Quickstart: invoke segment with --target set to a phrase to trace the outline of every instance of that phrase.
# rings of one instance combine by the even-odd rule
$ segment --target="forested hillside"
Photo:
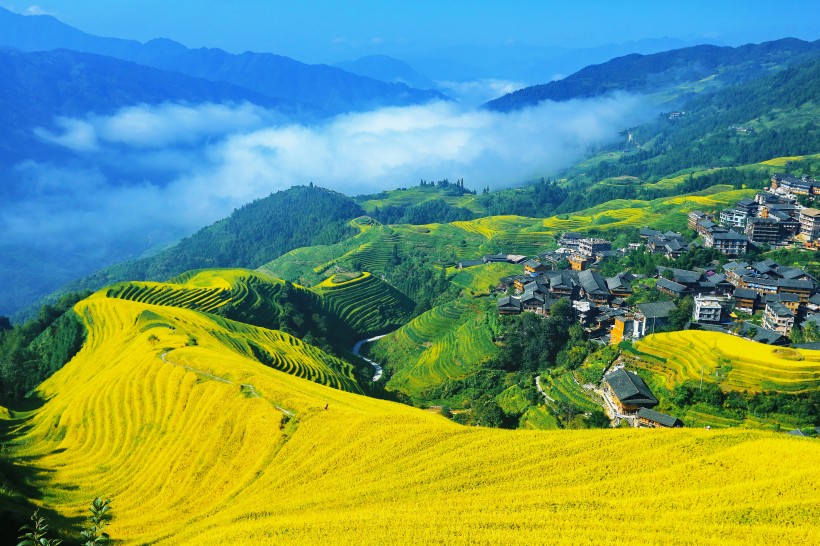
[[[292,249],[305,246],[332,244],[359,232],[348,223],[354,218],[363,214],[363,210],[351,199],[341,194],[309,185],[294,187],[255,201],[238,209],[229,217],[203,229],[153,257],[121,263],[69,284],[68,290],[93,289],[124,280],[164,280],[188,270],[218,267],[240,267],[255,268]]]
[[[808,61],[820,52],[820,41],[808,42],[790,38],[759,44],[748,44],[737,48],[702,45],[648,55],[633,54],[613,59],[605,63],[589,66],[565,78],[545,84],[527,87],[486,103],[486,107],[500,111],[511,111],[534,105],[545,100],[561,101],[598,96],[617,91],[647,94],[661,92],[668,93],[673,98],[685,91],[694,92],[707,88],[743,83],[765,76],[776,70]]]

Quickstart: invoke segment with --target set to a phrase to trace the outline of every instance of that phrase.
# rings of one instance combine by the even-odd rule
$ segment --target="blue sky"
[[[367,0],[339,1],[211,0],[37,0],[36,5],[18,0],[0,0],[0,5],[19,12],[50,13],[69,24],[93,34],[145,40],[156,37],[169,37],[192,47],[219,47],[235,53],[249,50],[279,53],[309,62],[334,62],[370,54],[387,54],[399,57],[445,51],[465,46],[484,48],[576,48],[662,37],[676,38],[689,42],[707,42],[734,45],[789,36],[817,40],[820,29],[820,2],[803,0],[784,2],[764,2],[752,0],[626,1],[434,1],[394,2]]]

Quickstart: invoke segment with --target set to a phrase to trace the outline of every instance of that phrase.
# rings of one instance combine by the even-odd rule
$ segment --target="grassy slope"
[[[41,501],[69,517],[83,516],[89,499],[97,495],[113,497],[115,520],[108,530],[125,544],[460,544],[601,543],[613,536],[639,543],[746,544],[752,542],[777,544],[816,543],[820,538],[816,471],[820,456],[814,442],[764,432],[687,430],[651,431],[644,430],[551,432],[466,429],[426,412],[333,389],[261,366],[212,333],[226,328],[198,312],[97,297],[76,306],[90,327],[89,341],[79,355],[39,388],[47,403],[30,417],[10,451],[45,491]],[[139,325],[139,315],[148,309],[174,328]],[[230,385],[185,369],[181,364],[232,380]],[[641,508],[625,520],[622,508],[640,499]],[[183,346],[186,332],[200,338],[199,347]],[[260,397],[247,396],[237,384],[252,384]],[[296,413],[287,424],[278,406]],[[169,360],[178,365],[163,362],[159,355],[170,346]],[[154,348],[147,339],[152,332],[162,339]]]

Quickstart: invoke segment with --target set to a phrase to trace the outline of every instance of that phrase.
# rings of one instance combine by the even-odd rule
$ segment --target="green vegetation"
[[[55,305],[47,305],[42,308],[36,318],[10,329],[0,329],[0,395],[15,398],[23,397],[72,358],[80,350],[86,335],[85,329],[81,320],[72,309],[73,305],[88,294],[65,294]]]
[[[337,276],[331,277],[312,290],[321,296],[323,306],[340,319],[359,336],[366,337],[397,328],[408,321],[415,307],[415,302],[387,283],[369,273],[365,273],[360,276],[352,279],[336,282]]]

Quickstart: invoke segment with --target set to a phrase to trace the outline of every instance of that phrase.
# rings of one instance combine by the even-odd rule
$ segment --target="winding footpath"
[[[389,334],[385,334],[358,341],[354,346],[351,352],[356,356],[363,359],[374,367],[374,375],[372,381],[376,382],[383,376],[383,370],[381,366],[372,360],[360,354],[360,350],[363,345],[380,339]]]

